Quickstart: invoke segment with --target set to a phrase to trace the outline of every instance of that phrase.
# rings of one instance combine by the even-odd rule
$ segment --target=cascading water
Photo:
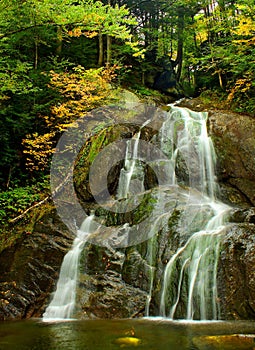
[[[142,169],[138,165],[137,157],[138,153],[138,148],[141,132],[141,128],[138,133],[131,139],[127,140],[126,147],[126,153],[124,162],[124,166],[121,170],[117,192],[117,198],[122,199],[127,198],[128,195],[132,190],[131,184],[133,184],[134,191],[141,192],[144,190],[143,183],[143,173]],[[135,185],[134,187],[134,179],[132,182],[132,177],[136,176]],[[140,179],[138,177],[139,175]]]
[[[73,243],[71,250],[66,254],[62,263],[59,278],[55,292],[52,300],[43,315],[43,320],[45,321],[61,319],[67,319],[71,318],[75,309],[76,293],[76,287],[78,275],[78,268],[80,255],[85,244],[91,231],[91,224],[95,215],[89,215],[84,221],[81,226],[79,230],[77,230],[77,235]]]
[[[182,166],[187,166],[187,173],[189,177],[189,186],[193,188],[197,188],[201,193],[214,199],[217,185],[215,181],[214,167],[215,159],[214,149],[210,138],[208,137],[206,124],[207,116],[207,112],[196,112],[183,108],[172,106],[167,119],[163,124],[159,132],[158,140],[159,138],[160,147],[169,159],[169,165],[168,169],[169,179],[169,184],[177,184],[179,181],[176,172],[182,160]]]
[[[161,297],[160,312],[162,316],[174,318],[178,307],[180,308],[179,314],[184,318],[189,319],[195,318],[204,320],[209,319],[218,319],[220,315],[217,300],[217,263],[219,254],[221,234],[224,232],[224,219],[226,207],[219,205],[218,210],[218,214],[212,217],[205,229],[194,233],[188,240],[184,246],[179,248],[176,253],[172,256],[167,265],[165,270],[163,287]],[[184,294],[186,299],[184,305],[181,305],[181,294]],[[219,220],[214,220],[216,216]]]
[[[126,152],[124,161],[124,165],[120,172],[120,176],[117,191],[117,199],[123,199],[127,198],[129,194],[139,193],[144,191],[144,174],[143,167],[141,163],[138,159],[138,150],[141,133],[141,131],[151,120],[147,120],[140,128],[138,132],[134,135],[132,139],[127,140],[126,145]]]
[[[142,148],[141,129],[150,122],[145,122],[134,136],[126,142],[126,151],[123,168],[120,174],[116,198],[108,204],[112,211],[115,205],[117,209],[114,218],[120,213],[126,213],[125,208],[130,208],[129,204],[140,202],[139,193],[145,196],[145,207],[140,207],[140,213],[145,216],[149,212],[148,219],[143,220],[139,217],[139,223],[133,227],[133,220],[122,225],[110,227],[106,226],[92,230],[93,216],[87,218],[78,233],[71,250],[65,257],[61,269],[60,276],[53,299],[43,315],[43,320],[68,318],[72,317],[75,307],[75,296],[78,273],[79,257],[90,232],[97,232],[93,235],[95,244],[99,238],[99,246],[104,240],[108,243],[101,245],[109,246],[116,244],[123,247],[138,244],[147,240],[147,252],[144,256],[143,262],[146,267],[148,284],[148,293],[145,308],[145,315],[150,317],[150,307],[156,297],[160,316],[178,319],[220,319],[220,313],[217,292],[217,263],[220,250],[221,237],[224,233],[226,217],[229,207],[217,200],[217,184],[214,170],[216,158],[211,140],[208,136],[206,127],[207,113],[199,113],[171,105],[171,110],[166,116],[157,136],[153,138],[153,144],[146,151],[161,150],[150,157],[149,164],[157,175],[160,174],[161,182],[158,187],[148,191],[144,191],[144,166],[146,159],[142,162],[144,154]],[[159,250],[167,250],[167,261],[165,265],[161,266],[160,275],[157,269]],[[169,222],[174,215],[176,215],[175,225],[178,236],[175,243],[176,236],[170,237]],[[166,248],[160,236],[166,236]]]
[[[181,245],[169,260],[165,268],[160,305],[160,315],[171,318],[202,319],[218,319],[220,315],[217,298],[217,264],[220,248],[221,235],[223,234],[226,215],[229,209],[226,205],[216,201],[216,194],[217,184],[215,180],[214,164],[216,159],[212,143],[207,134],[206,122],[207,114],[193,112],[187,109],[172,107],[169,117],[163,124],[159,134],[161,148],[170,159],[169,184],[178,185],[178,167],[186,167],[186,173],[188,177],[189,188],[196,188],[200,193],[199,202],[196,195],[191,194],[187,196],[187,201],[183,211],[180,230],[182,235],[187,237],[186,244],[183,240]],[[194,229],[192,227],[194,218],[204,211],[210,213],[207,221],[201,220],[201,224]]]
[[[179,246],[166,265],[162,284],[160,306],[160,315],[164,317],[194,319],[217,319],[221,316],[217,300],[217,264],[220,247],[221,236],[224,231],[225,218],[229,208],[216,200],[217,184],[214,170],[216,158],[212,142],[207,133],[207,113],[201,112],[197,113],[187,109],[173,106],[162,126],[156,138],[155,143],[167,157],[167,159],[157,160],[160,171],[164,173],[164,185],[170,189],[174,187],[176,192],[176,197],[181,196],[183,201],[182,216],[178,223],[181,236]],[[155,221],[151,224],[150,231],[154,231],[147,243],[147,252],[146,257],[149,283],[147,300],[145,308],[145,315],[150,316],[150,306],[155,281],[156,249],[157,240],[155,233],[159,227],[167,227],[167,222],[171,214],[171,210],[166,211],[159,192]],[[137,168],[138,150],[141,130],[127,143],[125,163],[120,175],[118,191],[118,199],[126,198],[130,191],[130,182],[135,173],[141,172],[143,168]],[[182,188],[187,185],[194,191],[183,195]],[[201,216],[200,222],[194,224],[199,216]]]

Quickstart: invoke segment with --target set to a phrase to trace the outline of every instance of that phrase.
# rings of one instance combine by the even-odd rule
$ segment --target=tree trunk
[[[112,39],[110,35],[108,33],[107,38],[107,50],[106,65],[107,67],[110,66],[111,62],[112,50],[111,52],[112,44]]]
[[[56,53],[57,55],[61,55],[62,51],[62,45],[63,41],[62,28],[63,27],[59,26],[57,28],[57,44]]]
[[[104,57],[104,53],[103,36],[100,32],[99,34],[98,39],[98,45],[99,43],[98,50],[98,65],[99,67],[103,66]]]
[[[111,37],[108,33],[106,36],[106,66],[109,67],[111,63],[111,57],[112,51],[111,53],[112,39]],[[107,0],[108,6],[111,6],[111,0]]]
[[[36,71],[38,67],[38,39],[36,36],[35,41],[35,52],[34,63],[34,67]]]
[[[177,67],[176,76],[177,82],[181,81],[180,80],[182,70],[183,56],[183,42],[184,20],[184,9],[180,8],[178,12],[178,37],[177,56],[174,65],[175,66]]]

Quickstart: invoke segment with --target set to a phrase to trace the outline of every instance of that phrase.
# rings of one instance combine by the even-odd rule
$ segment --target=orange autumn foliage
[[[29,171],[34,171],[45,170],[49,165],[50,157],[54,152],[54,148],[61,134],[79,118],[91,110],[110,102],[114,97],[114,93],[110,83],[115,76],[115,67],[86,70],[84,67],[78,66],[71,72],[66,72],[58,73],[51,71],[50,87],[58,91],[59,95],[59,102],[52,105],[48,115],[38,116],[43,122],[46,132],[40,135],[37,133],[29,134],[22,142],[24,148],[23,152],[26,157],[26,164]]]

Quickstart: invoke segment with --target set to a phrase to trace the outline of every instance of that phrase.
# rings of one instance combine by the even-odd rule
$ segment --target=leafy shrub
[[[47,179],[41,180],[43,181],[32,186],[19,187],[2,192],[0,192],[0,225],[6,225],[10,220],[19,215],[28,208],[37,202],[41,200],[45,193],[48,189],[49,185]]]
[[[41,115],[40,117],[44,127],[42,133],[36,132],[28,135],[22,142],[24,148],[23,152],[26,157],[26,163],[28,171],[43,171],[47,169],[57,140],[65,130],[72,125],[74,121],[81,117],[87,112],[112,101],[115,97],[114,92],[110,84],[111,80],[115,77],[114,67],[108,68],[91,69],[87,70],[80,66],[72,68],[72,71],[59,73],[51,71],[50,87],[58,93],[59,97],[58,102],[54,101],[54,103],[50,108],[50,113],[47,115]]]

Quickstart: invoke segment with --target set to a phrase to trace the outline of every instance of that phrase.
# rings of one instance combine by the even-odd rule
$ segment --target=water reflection
[[[55,323],[46,323],[39,320],[32,320],[16,322],[8,322],[0,324],[0,350],[51,350],[55,349],[88,350],[111,350],[124,349],[173,350],[211,350],[209,349],[234,350],[243,349],[250,350],[254,349],[254,342],[255,332],[254,323],[250,322],[201,322],[169,321],[159,318],[148,318],[150,319],[124,320],[99,320],[77,321],[70,321]],[[233,334],[248,334],[253,336],[233,336]],[[213,337],[221,335],[232,335],[229,337]]]

